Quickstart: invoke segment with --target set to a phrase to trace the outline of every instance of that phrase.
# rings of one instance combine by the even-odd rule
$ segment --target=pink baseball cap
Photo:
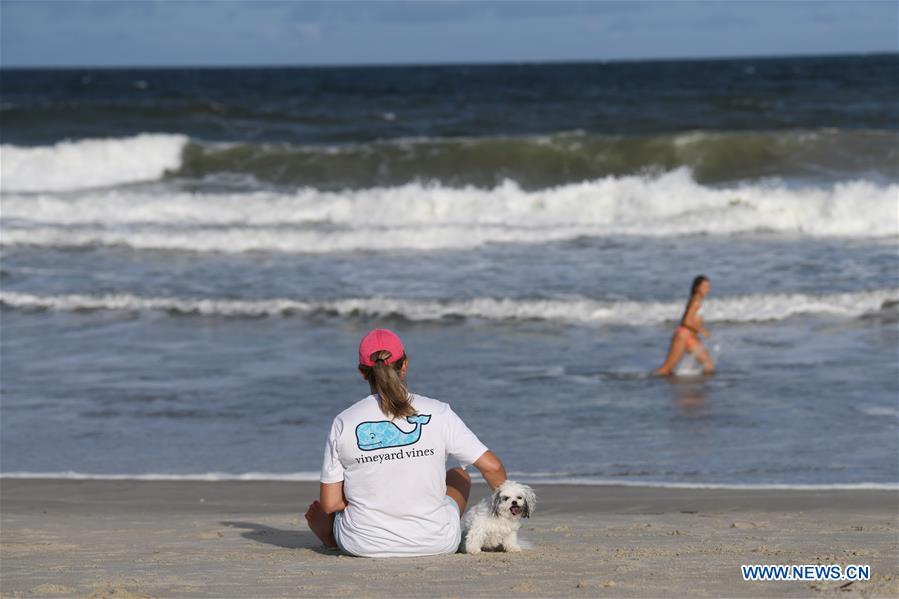
[[[386,329],[375,329],[366,334],[361,341],[359,347],[359,364],[372,367],[374,363],[371,359],[371,355],[377,352],[384,350],[391,352],[390,358],[386,360],[386,364],[392,364],[404,357],[405,353],[403,344],[397,335],[391,331]]]

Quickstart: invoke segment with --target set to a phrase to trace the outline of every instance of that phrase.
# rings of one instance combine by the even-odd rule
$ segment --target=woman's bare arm
[[[702,319],[698,316],[698,312],[701,306],[702,300],[701,296],[695,293],[690,299],[681,322],[683,325],[696,332],[705,334]]]
[[[492,452],[488,450],[476,461],[474,462],[474,466],[479,470],[490,488],[495,489],[501,485],[507,478],[505,469],[499,458]]]
[[[328,514],[332,514],[344,510],[348,505],[344,495],[343,481],[335,483],[320,483],[320,502],[323,510]]]
[[[711,335],[707,328],[705,328],[703,320],[701,317],[697,316],[697,320],[699,325],[698,330],[699,328],[699,331],[704,337],[709,338]]]

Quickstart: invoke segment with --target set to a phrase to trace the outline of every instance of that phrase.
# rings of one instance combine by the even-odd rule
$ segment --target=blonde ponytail
[[[369,367],[360,364],[359,368],[365,378],[369,382],[372,392],[378,394],[379,398],[380,409],[386,416],[394,418],[402,418],[416,413],[410,401],[410,394],[401,375],[401,370],[406,360],[405,355],[391,365],[386,362],[393,356],[390,351],[383,350],[373,353],[370,358],[374,365]]]

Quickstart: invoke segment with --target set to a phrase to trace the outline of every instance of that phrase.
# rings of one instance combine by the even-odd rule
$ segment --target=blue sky
[[[389,2],[180,1],[0,0],[0,63],[4,66],[119,66],[409,64],[431,63],[641,59],[662,58],[852,53],[898,51],[899,4],[894,1],[852,1],[584,2]]]

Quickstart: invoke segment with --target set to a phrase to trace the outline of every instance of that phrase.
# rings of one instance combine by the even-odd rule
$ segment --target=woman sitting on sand
[[[461,538],[460,516],[464,513],[471,486],[470,477],[464,469],[467,464],[474,464],[492,489],[505,482],[506,474],[502,462],[483,445],[446,403],[408,392],[405,382],[409,361],[400,339],[388,329],[378,329],[366,334],[359,346],[359,371],[370,386],[372,394],[346,409],[335,418],[326,442],[320,488],[320,500],[312,502],[305,516],[311,530],[328,546],[356,556],[377,557],[432,555],[457,552]],[[445,470],[448,456],[457,460],[464,466]]]
[[[703,320],[699,314],[704,298],[710,290],[710,282],[707,276],[699,275],[694,279],[691,289],[691,295],[680,323],[673,333],[667,357],[663,365],[652,372],[655,376],[670,376],[681,360],[685,352],[690,352],[702,363],[704,374],[714,374],[715,367],[699,337],[700,334],[708,338],[710,334],[703,324]]]

